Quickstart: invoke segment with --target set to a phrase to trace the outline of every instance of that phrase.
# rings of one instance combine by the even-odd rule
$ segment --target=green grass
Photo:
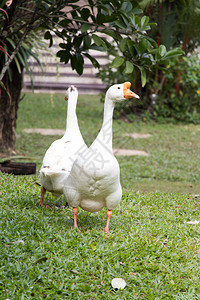
[[[199,274],[200,253],[199,232],[199,225],[190,225],[184,222],[199,219],[199,212],[200,206],[199,199],[188,195],[159,193],[145,193],[128,191],[124,192],[120,207],[114,210],[110,225],[111,235],[107,235],[102,231],[106,221],[106,209],[96,214],[88,213],[80,210],[78,220],[82,234],[78,234],[73,228],[73,220],[71,207],[64,210],[44,209],[37,207],[40,194],[38,187],[33,184],[35,178],[31,177],[1,175],[1,252],[1,271],[0,299],[124,299],[199,299],[200,295]],[[124,290],[115,292],[111,288],[111,280],[116,277],[123,277],[127,284]],[[59,201],[49,196],[48,203],[58,205]]]
[[[129,124],[114,119],[114,148],[129,148],[147,151],[150,157],[118,157],[121,170],[121,181],[123,188],[123,196],[120,206],[113,211],[110,226],[111,236],[102,232],[106,222],[106,208],[96,214],[88,213],[80,209],[78,216],[78,224],[81,230],[80,235],[73,228],[72,208],[56,209],[56,206],[64,204],[64,198],[57,199],[47,193],[45,200],[54,209],[39,209],[40,188],[34,183],[39,180],[38,173],[34,176],[17,176],[0,174],[0,299],[105,299],[200,299],[199,273],[200,255],[200,233],[198,224],[188,225],[188,221],[199,220],[200,202],[199,190],[200,176],[199,164],[200,134],[199,127],[193,125],[147,124],[141,122]],[[62,95],[54,96],[53,105],[49,95],[36,95],[28,94],[20,104],[17,133],[17,154],[34,157],[39,170],[44,153],[53,140],[59,137],[24,133],[23,128],[65,128],[66,106]],[[79,105],[77,110],[81,129],[88,145],[93,141],[101,125],[103,104],[99,103],[99,98],[95,96],[80,96]],[[122,277],[127,285],[124,290],[113,291],[111,287],[111,280],[116,277]],[[134,140],[122,135],[127,132],[151,133],[151,138]]]

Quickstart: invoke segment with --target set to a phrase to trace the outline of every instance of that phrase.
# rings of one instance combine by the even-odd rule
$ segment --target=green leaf
[[[134,42],[132,40],[128,39],[127,42],[128,47],[129,51],[132,56],[135,56],[136,54],[134,46]]]
[[[59,57],[61,62],[68,63],[69,59],[70,59],[71,55],[68,51],[64,50],[59,50],[61,51],[58,51],[56,55],[58,56],[56,57]]]
[[[53,39],[51,34],[50,31],[46,31],[44,35],[44,38],[48,40],[50,40],[49,43],[49,47],[51,47],[53,43]]]
[[[84,60],[81,54],[79,53],[74,54],[76,55],[71,56],[71,66],[73,70],[75,69],[78,74],[81,75],[82,75],[83,71]]]
[[[103,34],[104,32],[105,34],[110,36],[114,39],[118,38],[117,37],[116,33],[112,30],[104,29],[106,30],[102,30]],[[119,34],[118,35],[119,37]]]
[[[131,62],[127,61],[126,60],[125,74],[131,74],[133,72],[134,68],[133,64]]]
[[[114,58],[114,60],[112,62],[111,67],[116,68],[120,67],[123,63],[124,63],[125,59],[124,57],[117,56],[119,57]]]
[[[79,36],[76,36],[73,41],[74,42],[72,42],[74,47],[77,48],[79,48],[82,42],[83,38]]]
[[[25,48],[23,47],[25,46],[21,47],[21,52],[24,60],[26,72],[27,72],[30,78],[32,90],[33,90],[34,87],[33,82],[33,75],[29,67],[29,65],[28,61],[29,55]],[[25,42],[24,44],[26,45]]]
[[[102,45],[104,41],[98,36],[96,34],[92,34],[92,39],[93,37],[94,42],[97,46],[101,46]]]
[[[181,55],[183,55],[186,53],[182,50],[180,49],[182,48],[177,48],[173,49],[167,52],[165,56],[165,58],[169,58]]]
[[[104,50],[106,51],[108,47],[107,48],[107,43],[109,46],[109,43],[107,41],[100,37],[94,34],[92,34],[92,39],[93,37],[94,42],[98,47],[103,46]]]
[[[65,19],[63,21],[62,19],[59,23],[60,26],[63,27],[67,27],[67,25],[72,21]]]
[[[138,8],[134,8],[133,10],[132,8],[132,14],[135,14],[133,15],[138,14],[142,14],[143,12],[143,10]]]
[[[160,45],[158,49],[158,53],[159,53],[161,57],[165,56],[165,55],[167,51],[165,46],[164,45]]]
[[[39,58],[36,54],[37,53],[34,53],[30,48],[28,52],[29,54],[29,55],[33,57],[40,66],[41,66],[41,62]]]
[[[29,46],[24,42],[22,42],[22,46],[25,50],[29,50]]]
[[[60,48],[65,49],[67,48],[67,44],[65,43],[60,43],[59,46]]]
[[[132,11],[133,6],[132,6],[131,2],[128,2],[126,1],[122,3],[121,10],[126,12],[127,13],[131,11]]]
[[[122,29],[126,29],[127,27],[122,20],[117,20],[115,23],[118,27]]]
[[[146,73],[145,69],[141,66],[138,66],[139,70],[140,70],[141,76],[142,87],[144,87],[146,83]]]
[[[13,42],[14,41],[9,38],[7,38],[7,40],[12,46],[14,50],[16,47],[15,43]]]
[[[143,16],[141,20],[141,25],[142,27],[147,25],[149,21],[149,17],[147,16]]]
[[[132,19],[131,20],[132,24],[135,26],[140,24],[140,17],[138,16],[133,15]]]
[[[20,53],[19,51],[16,56],[18,57],[22,65],[25,67],[25,64],[24,59]],[[26,59],[26,58],[25,57],[25,59]]]
[[[21,72],[21,67],[19,62],[16,56],[14,57],[15,63],[16,64],[19,74],[21,74],[22,70]]]
[[[82,24],[81,28],[81,32],[85,33],[86,32],[91,29],[91,25],[87,24]]]
[[[147,52],[152,49],[152,46],[150,42],[145,38],[144,38],[140,41],[139,46],[139,50],[142,54],[146,52]]]
[[[127,38],[122,38],[124,39],[121,39],[119,47],[122,52],[124,52],[127,48]]]
[[[81,18],[82,16],[83,20],[87,21],[90,15],[90,10],[87,8],[83,8],[80,12],[81,14]]]
[[[100,46],[97,46],[97,45],[93,43],[90,47],[90,50],[95,50],[103,52],[105,52],[105,51],[104,47]]]
[[[83,50],[88,50],[90,47],[91,43],[91,39],[87,34],[84,38],[83,43]]]
[[[100,66],[97,60],[89,54],[88,53],[84,53],[84,54],[92,63],[95,68],[100,68]]]
[[[91,249],[94,251],[96,251],[97,247],[95,245],[91,244],[90,245]]]

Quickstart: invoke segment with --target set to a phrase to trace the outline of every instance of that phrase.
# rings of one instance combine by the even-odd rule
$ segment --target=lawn
[[[81,231],[80,235],[73,228],[72,208],[61,209],[57,208],[65,203],[63,198],[57,199],[50,194],[46,195],[45,202],[51,205],[54,209],[39,209],[40,188],[34,183],[39,181],[38,173],[44,153],[48,147],[58,136],[44,136],[37,134],[28,134],[23,131],[24,128],[65,128],[66,106],[63,95],[26,94],[19,107],[16,150],[17,154],[31,157],[37,164],[37,176],[17,176],[0,174],[1,189],[0,194],[1,241],[0,246],[0,299],[132,299],[200,299],[199,273],[200,255],[200,231],[198,222],[200,206],[199,199],[200,168],[199,164],[200,156],[200,127],[186,124],[176,125],[138,122],[126,123],[115,119],[113,123],[114,148],[138,149],[148,152],[149,156],[118,157],[121,170],[121,181],[123,189],[123,196],[120,206],[114,210],[110,225],[111,236],[103,232],[106,220],[106,208],[95,215],[79,209],[78,222]],[[93,141],[101,125],[103,105],[97,96],[84,96],[79,97],[77,112],[82,133],[88,145]],[[126,282],[126,287],[122,290],[112,290],[111,279],[121,276]],[[149,133],[151,137],[143,139],[134,139],[124,135],[127,133]]]

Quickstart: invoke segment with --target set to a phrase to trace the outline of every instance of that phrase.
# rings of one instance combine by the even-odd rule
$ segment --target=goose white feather
[[[40,172],[40,179],[42,187],[41,191],[40,206],[44,206],[43,198],[46,191],[47,190],[51,192],[56,195],[61,195],[63,192],[63,187],[64,181],[69,175],[73,164],[76,158],[77,158],[78,152],[86,146],[80,131],[76,114],[76,108],[78,96],[78,91],[74,86],[70,86],[66,93],[65,99],[68,100],[67,118],[66,125],[66,131],[63,137],[53,142],[45,154]]]
[[[63,193],[69,205],[73,206],[74,220],[74,227],[78,229],[77,222],[77,207],[79,206],[83,209],[90,212],[95,212],[100,210],[104,207],[107,207],[107,223],[104,231],[109,233],[109,229],[108,227],[112,211],[120,202],[122,194],[122,190],[120,182],[120,169],[116,158],[114,157],[112,149],[112,125],[113,113],[115,102],[134,97],[139,99],[139,96],[129,90],[131,83],[125,83],[123,84],[117,84],[110,87],[106,94],[104,108],[104,115],[102,127],[96,139],[89,148],[79,153],[79,155],[75,161],[69,176],[64,183]]]

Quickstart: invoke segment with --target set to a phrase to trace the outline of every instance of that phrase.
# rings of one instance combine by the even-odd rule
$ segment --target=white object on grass
[[[126,283],[124,279],[120,278],[114,278],[113,280],[112,278],[111,284],[114,289],[124,289],[126,285]]]

